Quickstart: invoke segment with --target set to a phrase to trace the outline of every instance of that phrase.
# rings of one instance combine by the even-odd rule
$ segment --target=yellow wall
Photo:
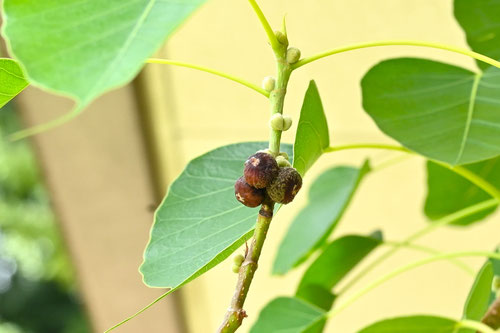
[[[330,48],[356,42],[381,39],[419,39],[466,47],[464,34],[452,16],[452,0],[350,0],[293,0],[262,1],[262,8],[272,23],[278,28],[283,14],[287,14],[288,32],[291,45],[299,47],[305,56]],[[176,143],[183,156],[170,175],[177,175],[188,160],[212,148],[237,141],[267,140],[268,105],[266,99],[250,90],[219,78],[187,69],[169,68],[169,112],[174,112],[177,123],[169,144]],[[310,79],[315,79],[319,87],[329,123],[332,144],[360,142],[391,142],[362,110],[359,81],[369,68],[382,59],[404,56],[421,56],[475,69],[474,61],[465,57],[436,50],[407,47],[386,47],[356,51],[335,56],[304,67],[292,76],[284,111],[297,121],[304,93]],[[166,53],[169,58],[205,65],[235,74],[257,83],[265,76],[274,74],[273,58],[259,23],[245,0],[210,0],[167,42]],[[327,332],[352,332],[375,320],[400,314],[433,313],[458,318],[472,278],[451,265],[440,263],[413,271],[375,290],[331,321]],[[370,176],[364,182],[336,231],[335,236],[356,232],[366,234],[377,228],[383,228],[387,239],[399,240],[426,224],[422,209],[425,192],[425,177],[422,159],[414,158]],[[183,289],[191,332],[212,332],[218,326],[229,303],[236,280],[228,260]],[[284,277],[270,277],[270,269],[278,245],[294,215],[305,203],[306,186],[294,204],[283,209],[273,223],[260,265],[245,307],[249,315],[241,331],[247,331],[262,306],[277,295],[292,295],[301,273],[300,269]],[[474,228],[448,228],[425,238],[421,243],[445,250],[462,249],[491,249],[498,241],[494,225],[497,215]],[[357,151],[338,153],[323,157],[305,178],[308,185],[322,171],[332,165],[345,164],[359,165],[366,156],[372,157],[375,164],[398,154],[389,152]],[[403,252],[362,282],[359,286],[386,270],[419,257],[413,252]],[[284,142],[293,142],[295,127],[284,135]],[[476,268],[482,260],[472,260]]]

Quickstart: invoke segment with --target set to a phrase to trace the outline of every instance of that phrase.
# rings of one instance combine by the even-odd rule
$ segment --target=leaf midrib
[[[471,125],[475,106],[479,84],[483,75],[483,72],[475,74],[473,83],[471,91],[470,99],[468,108],[467,117],[466,123],[464,129],[464,133],[461,144],[460,149],[454,164],[456,165],[459,164],[464,152],[470,130]]]

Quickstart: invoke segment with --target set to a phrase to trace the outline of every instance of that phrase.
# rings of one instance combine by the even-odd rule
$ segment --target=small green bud
[[[233,259],[233,263],[234,263],[232,267],[232,271],[235,273],[239,273],[240,268],[244,260],[244,256],[240,254],[237,254]]]
[[[283,117],[283,131],[287,131],[292,125],[292,118],[290,116],[286,115],[284,116]]]
[[[286,59],[289,64],[293,64],[299,61],[301,54],[300,50],[297,48],[292,47],[287,50]]]
[[[270,92],[274,90],[275,88],[276,82],[275,78],[271,76],[268,76],[264,78],[262,82],[262,88],[268,92]]]
[[[291,165],[289,161],[284,156],[280,155],[276,157],[276,161],[278,165],[280,168],[287,167],[291,167]]]
[[[240,264],[242,264],[244,260],[244,256],[241,254],[237,254],[239,255],[236,255],[233,259],[234,264],[240,266],[242,265]]]
[[[287,36],[282,32],[278,30],[274,32],[279,43],[287,47],[288,47],[289,44]]]
[[[276,130],[282,131],[284,127],[284,120],[283,116],[279,113],[275,113],[271,118],[269,122],[271,129]]]
[[[281,152],[277,155],[282,156],[287,160],[289,161],[290,160],[289,155],[285,152]]]

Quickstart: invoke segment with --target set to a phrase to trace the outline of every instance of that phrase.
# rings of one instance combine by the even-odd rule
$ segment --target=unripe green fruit
[[[278,30],[274,32],[279,43],[287,47],[289,44],[287,36],[282,32]]]
[[[278,203],[287,204],[292,201],[302,186],[302,179],[300,175],[294,168],[290,167],[286,167],[284,168],[280,168],[278,175],[266,189],[269,197],[274,201]]]
[[[271,76],[268,76],[264,78],[262,82],[262,88],[268,92],[270,92],[274,90],[275,88],[276,82],[275,78]]]
[[[279,169],[278,165],[274,157],[270,154],[259,152],[249,157],[245,164],[244,172],[244,176],[246,183],[258,189],[263,189],[267,187],[273,180],[277,176]]]
[[[290,116],[286,115],[284,116],[283,117],[283,131],[287,131],[292,125],[292,118]]]
[[[276,130],[282,131],[284,128],[284,117],[279,113],[275,113],[270,119],[269,124],[271,128],[271,129]]]
[[[264,201],[265,197],[265,191],[262,189],[258,189],[249,185],[245,180],[243,176],[236,181],[234,188],[235,188],[235,196],[238,201],[244,205],[248,207],[256,207],[260,205]]]
[[[232,272],[238,274],[241,266],[235,265],[233,265],[232,268]]]
[[[293,64],[299,61],[301,54],[300,50],[296,48],[292,47],[287,50],[286,59],[289,64]]]

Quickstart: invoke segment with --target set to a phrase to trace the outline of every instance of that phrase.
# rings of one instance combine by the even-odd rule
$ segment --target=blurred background
[[[148,238],[154,210],[171,182],[190,159],[213,148],[238,141],[267,140],[268,105],[265,99],[249,90],[219,78],[187,69],[148,64],[135,81],[98,99],[79,117],[66,125],[21,142],[8,142],[6,135],[20,128],[42,123],[69,110],[73,102],[30,87],[0,111],[0,332],[78,332],[101,332],[143,307],[164,291],[143,286],[138,270]],[[418,39],[467,47],[464,34],[453,18],[453,0],[305,1],[259,1],[270,22],[277,27],[286,13],[290,44],[300,48],[304,57],[337,46],[364,41],[386,39]],[[361,107],[360,80],[369,68],[383,59],[405,56],[423,57],[476,69],[473,59],[441,51],[408,47],[385,47],[340,54],[302,68],[293,74],[284,111],[297,120],[305,91],[311,78],[317,81],[329,123],[332,144],[364,142],[392,142],[377,129]],[[273,57],[257,19],[246,1],[210,0],[171,37],[157,56],[194,63],[222,70],[258,83],[267,75],[274,75]],[[458,318],[473,279],[447,263],[436,263],[408,273],[376,289],[329,323],[326,332],[353,332],[378,319],[405,314],[437,314]],[[387,240],[399,240],[428,223],[422,211],[425,194],[424,160],[415,157],[369,176],[363,183],[333,236],[355,233],[366,234],[378,228],[383,230]],[[151,332],[215,332],[229,303],[236,281],[229,259],[117,330],[124,333]],[[245,307],[249,315],[241,331],[248,331],[263,305],[278,295],[292,295],[303,268],[282,277],[270,276],[271,265],[278,246],[291,220],[305,203],[307,187],[317,175],[332,165],[360,165],[367,156],[377,165],[398,155],[394,152],[355,151],[337,153],[322,157],[307,176],[305,188],[292,206],[283,208],[274,221]],[[497,246],[499,213],[472,227],[446,228],[426,237],[421,243],[446,251],[476,249],[490,250]],[[409,251],[402,251],[363,280],[360,286],[388,269],[416,259],[422,256]],[[284,142],[293,142],[296,125],[282,137]],[[468,262],[478,269],[483,260],[475,259]]]

